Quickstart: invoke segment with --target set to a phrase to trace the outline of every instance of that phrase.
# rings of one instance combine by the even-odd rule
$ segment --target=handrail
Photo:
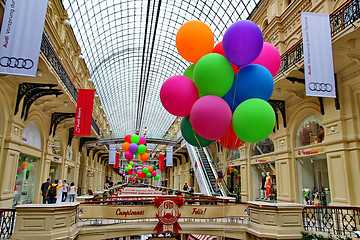
[[[1,226],[0,239],[5,239],[9,238],[12,234],[14,229],[15,219],[16,210],[14,209],[9,209],[1,208],[0,211],[0,222]]]

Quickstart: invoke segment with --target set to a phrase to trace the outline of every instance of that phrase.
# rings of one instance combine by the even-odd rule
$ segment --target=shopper
[[[69,202],[74,202],[76,192],[76,188],[74,183],[73,181],[70,185],[69,196]]]
[[[183,185],[183,190],[186,191],[188,191],[188,186],[186,182],[184,186]]]
[[[191,183],[190,182],[188,189],[189,193],[194,193],[194,189]]]
[[[57,198],[55,203],[57,204],[62,202],[62,198],[63,192],[62,188],[63,184],[61,180],[59,180],[58,183],[59,187],[57,193]]]
[[[57,200],[58,192],[61,187],[59,184],[58,186],[59,180],[56,179],[53,184],[49,185],[48,189],[46,193],[46,199],[47,199],[49,204],[55,204]]]
[[[62,194],[63,192],[62,197],[62,202],[65,202],[67,198],[68,188],[68,183],[67,185],[66,180],[64,180],[64,183],[62,189]]]
[[[42,182],[41,189],[43,200],[43,204],[49,203],[48,202],[46,196],[47,191],[51,183],[50,180],[50,178],[47,178],[47,181],[43,183]]]

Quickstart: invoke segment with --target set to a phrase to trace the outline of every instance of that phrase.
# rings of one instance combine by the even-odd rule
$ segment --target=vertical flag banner
[[[107,163],[111,164],[115,164],[116,162],[116,145],[109,145],[109,162]]]
[[[167,147],[166,150],[166,166],[173,166],[173,147]]]
[[[35,77],[37,69],[39,55],[41,42],[45,19],[48,0],[7,0],[6,2],[0,36],[0,73]]]
[[[113,166],[114,169],[118,169],[119,167],[119,160],[120,154],[117,152],[116,151],[115,164]]]
[[[333,62],[332,47],[330,23],[329,15],[325,14],[302,12],[301,14],[302,26],[304,61],[304,68],[306,91],[306,96],[329,97],[336,98],[335,83]]]
[[[77,101],[77,106],[75,119],[74,134],[74,135],[89,136],[90,136],[91,132],[91,124],[92,118],[93,104],[95,92],[95,90],[91,89],[79,89]]]
[[[159,155],[159,169],[162,170],[164,169],[164,155]]]

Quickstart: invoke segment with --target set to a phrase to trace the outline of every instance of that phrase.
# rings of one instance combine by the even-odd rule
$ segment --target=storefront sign
[[[270,157],[264,157],[262,158],[258,158],[257,157],[256,162],[265,162],[270,160]]]
[[[182,229],[177,221],[180,217],[181,216],[179,208],[185,201],[182,197],[175,198],[165,197],[156,197],[154,200],[155,205],[158,207],[158,212],[157,210],[156,217],[157,217],[159,221],[157,225],[155,226],[154,230],[156,230],[158,235],[159,234],[165,232],[174,232],[178,235],[178,231]]]
[[[323,148],[321,146],[320,148],[316,148],[308,150],[299,150],[298,153],[299,156],[306,155],[315,154],[321,152],[323,152]]]

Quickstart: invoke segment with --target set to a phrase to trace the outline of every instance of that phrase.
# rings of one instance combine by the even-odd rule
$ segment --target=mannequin
[[[307,205],[311,205],[310,202],[310,189],[306,187],[303,189],[302,189],[304,196],[304,204]]]
[[[265,185],[266,191],[266,200],[270,200],[271,190],[271,179],[270,174],[271,173],[267,172]]]
[[[262,172],[261,186],[260,191],[260,197],[261,199],[265,199],[265,189],[266,191],[265,185],[266,179],[265,172]]]

